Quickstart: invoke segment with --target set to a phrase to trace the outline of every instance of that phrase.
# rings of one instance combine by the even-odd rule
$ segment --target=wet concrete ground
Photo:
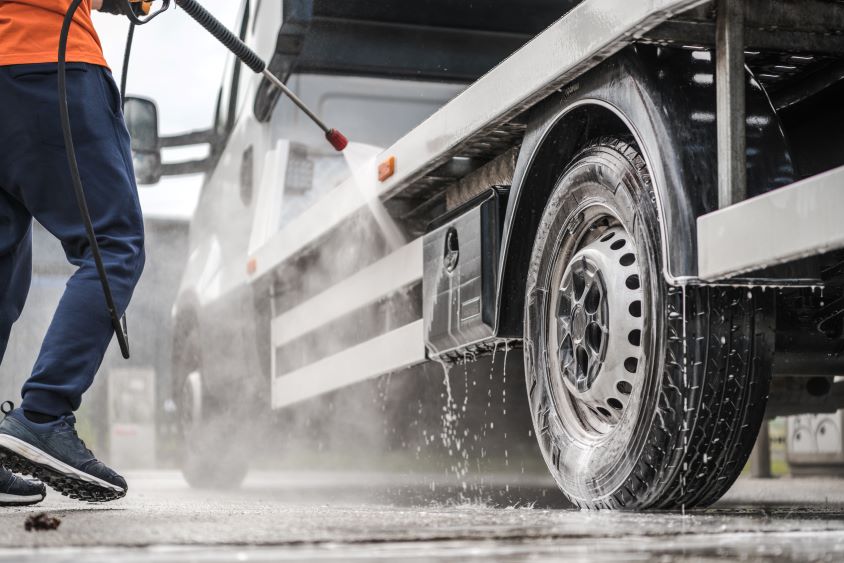
[[[243,490],[225,493],[190,490],[176,473],[159,472],[130,475],[130,496],[109,505],[85,505],[51,494],[40,507],[0,510],[0,561],[296,561],[504,561],[639,561],[708,560],[844,561],[844,480],[825,479],[741,480],[719,504],[709,510],[679,514],[586,513],[558,507],[558,496],[534,484],[511,485],[511,493],[489,494],[487,502],[455,502],[456,493],[419,485],[421,480],[389,478],[386,483],[374,483],[372,475],[252,474]],[[42,510],[62,519],[61,527],[55,532],[25,532],[25,517]],[[533,506],[512,506],[512,495],[533,499]]]

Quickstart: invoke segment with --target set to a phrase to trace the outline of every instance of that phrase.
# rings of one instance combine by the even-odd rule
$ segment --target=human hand
[[[121,15],[123,12],[121,2],[124,0],[92,0],[92,8],[99,11],[116,15]]]

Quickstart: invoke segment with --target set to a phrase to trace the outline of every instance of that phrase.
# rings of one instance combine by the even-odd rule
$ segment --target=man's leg
[[[27,210],[18,202],[13,199],[0,186],[0,289],[0,351],[0,364],[4,356],[12,326],[20,316],[29,291],[31,278],[31,218]]]
[[[21,203],[12,198],[0,185],[0,289],[0,349],[0,364],[4,356],[12,326],[20,316],[28,294],[31,278],[31,216]],[[42,483],[30,481],[16,476],[6,469],[0,466],[0,506],[25,506],[39,503],[45,498],[46,490]],[[0,146],[10,139],[0,137]]]
[[[0,156],[9,168],[11,192],[41,224],[61,241],[69,261],[78,268],[66,287],[31,376],[24,386],[22,408],[9,412],[0,424],[0,457],[9,469],[39,477],[61,493],[84,500],[107,501],[126,495],[126,481],[95,458],[76,435],[73,411],[79,407],[83,393],[91,384],[114,333],[71,181],[58,116],[55,65],[29,65],[13,70],[9,84],[18,105],[15,115],[6,115],[10,126],[16,128],[26,149],[12,148],[12,153]],[[118,311],[121,315],[128,305],[144,265],[143,224],[132,167],[129,138],[122,117],[119,95],[108,70],[91,65],[72,65],[67,76],[71,122],[85,194]],[[0,119],[7,113],[0,107]]]
[[[20,175],[20,196],[25,206],[40,223],[61,241],[68,258],[78,269],[69,281],[46,336],[31,376],[23,388],[23,409],[57,417],[79,409],[82,395],[90,386],[114,335],[103,292],[73,190],[60,129],[57,107],[51,109],[55,94],[55,74],[28,78],[27,87],[47,91],[42,111],[51,111],[56,120],[40,118],[41,145],[17,164]],[[121,316],[128,305],[143,268],[144,260],[143,223],[132,166],[129,140],[110,76],[100,67],[85,65],[68,72],[71,117],[78,161],[88,205],[117,308]]]

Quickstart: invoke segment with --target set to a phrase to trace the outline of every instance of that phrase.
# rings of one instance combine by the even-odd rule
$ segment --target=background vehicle
[[[319,132],[305,126],[286,104],[232,61],[221,91],[213,134],[208,179],[192,226],[190,257],[175,308],[175,395],[186,420],[186,475],[196,484],[230,483],[244,471],[240,454],[205,444],[197,429],[216,435],[214,415],[235,384],[239,394],[279,409],[383,374],[423,369],[429,362],[458,363],[493,351],[503,342],[522,351],[530,416],[546,463],[562,491],[579,506],[593,508],[668,508],[711,504],[728,489],[745,464],[765,415],[838,409],[842,340],[841,276],[842,144],[841,72],[843,5],[839,2],[657,0],[638,4],[611,0],[500,2],[482,8],[441,3],[289,1],[244,3],[240,35],[288,79],[290,86],[353,140],[390,148],[351,172],[340,158],[320,151]],[[383,204],[406,241],[396,246],[376,219]],[[232,461],[201,480],[190,468],[209,456]],[[191,166],[156,167],[158,156],[139,162],[142,177],[182,171]],[[136,102],[138,115],[152,115],[149,104]],[[165,146],[199,138],[162,139]]]

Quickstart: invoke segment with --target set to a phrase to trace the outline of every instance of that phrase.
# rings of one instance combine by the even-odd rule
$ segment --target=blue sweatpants
[[[78,268],[66,286],[30,377],[22,389],[23,409],[60,417],[79,408],[83,393],[90,387],[114,333],[70,178],[59,117],[56,64],[0,66],[0,362],[7,346],[12,324],[19,318],[28,294],[31,278],[31,226],[33,217],[61,242],[69,262]],[[144,237],[142,216],[134,177],[129,136],[123,121],[119,92],[108,69],[83,63],[70,63],[67,75],[69,105],[75,147],[90,212],[117,307],[121,314],[128,305],[144,266]]]

